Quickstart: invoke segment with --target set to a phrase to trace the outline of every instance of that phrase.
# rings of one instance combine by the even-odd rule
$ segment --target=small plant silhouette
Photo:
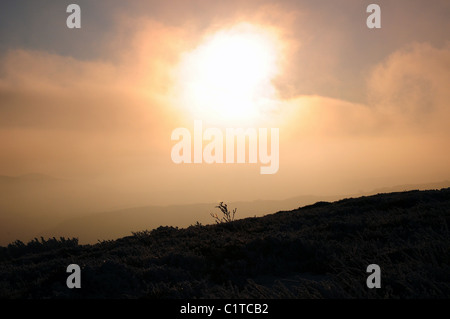
[[[232,222],[234,219],[235,214],[237,210],[237,208],[236,208],[231,211],[228,210],[227,204],[223,204],[223,202],[219,202],[221,203],[215,208],[221,209],[220,210],[223,215],[222,217],[218,217],[220,216],[216,213],[210,213],[210,214],[216,221],[216,223],[225,223]]]

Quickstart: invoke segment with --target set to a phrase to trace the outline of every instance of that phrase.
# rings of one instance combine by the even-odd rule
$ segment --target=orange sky
[[[445,1],[394,1],[378,1],[382,9],[382,29],[370,30],[365,25],[367,1],[324,1],[314,4],[304,1],[232,1],[223,3],[208,1],[167,1],[163,4],[156,2],[132,1],[127,5],[114,1],[78,2],[82,10],[82,30],[68,30],[65,26],[65,3],[56,5],[48,2],[41,8],[31,9],[32,3],[25,1],[15,8],[10,1],[1,1],[0,11],[13,17],[1,19],[0,76],[0,174],[12,176],[30,173],[39,173],[80,181],[90,181],[128,193],[135,191],[146,194],[148,204],[264,199],[281,199],[301,194],[350,194],[379,187],[413,183],[424,183],[450,179],[449,125],[450,109],[450,73],[449,4]],[[240,118],[247,106],[244,102],[229,119],[208,117],[208,111],[219,104],[216,93],[204,99],[206,82],[200,75],[209,43],[219,34],[228,33],[266,36],[269,44],[257,49],[262,53],[270,50],[275,58],[270,61],[272,68],[261,78],[256,78],[259,101],[267,101],[267,108],[257,105],[258,114]],[[179,126],[192,130],[195,119],[203,120],[206,127],[277,127],[280,133],[280,160],[278,173],[271,175],[260,175],[260,164],[175,164],[171,159],[171,132]],[[242,87],[254,78],[244,78],[246,67],[260,55],[251,53],[255,56],[230,73],[230,67],[215,72],[229,92],[235,89],[234,83],[243,78]],[[200,88],[202,104],[186,95],[187,83],[196,83]],[[229,63],[227,57],[219,55],[209,70],[220,62]],[[24,15],[25,26],[18,26],[20,15]],[[224,72],[234,80],[225,82]],[[239,103],[237,98],[230,98],[230,104]]]

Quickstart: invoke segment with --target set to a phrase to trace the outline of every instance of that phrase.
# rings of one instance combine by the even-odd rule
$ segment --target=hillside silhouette
[[[160,203],[147,192],[138,187],[126,187],[126,192],[121,188],[113,188],[87,180],[74,180],[37,173],[18,176],[0,176],[0,246],[5,246],[16,240],[27,242],[34,238],[77,237],[80,244],[94,244],[101,240],[117,239],[129,235],[131,230],[136,231],[156,228],[161,225],[167,225],[184,228],[196,221],[206,224],[211,224],[210,211],[218,203],[207,198],[203,201],[186,201],[176,198],[166,203]],[[251,200],[231,201],[226,203],[239,209],[239,218],[262,216],[282,210],[291,210],[297,207],[312,204],[319,201],[335,201],[344,198],[366,196],[383,193],[413,190],[440,189],[450,187],[450,180],[424,184],[402,185],[352,194],[300,194],[293,197],[281,198],[256,198]]]
[[[168,225],[180,227],[187,227],[195,220],[205,224],[210,222],[209,210],[218,203],[213,202],[189,203],[173,201],[168,205],[151,204],[152,200],[149,194],[135,188],[129,190],[125,193],[121,190],[106,188],[100,185],[83,180],[73,180],[55,177],[42,174],[27,174],[19,176],[0,176],[0,246],[4,246],[18,239],[26,242],[36,237],[50,238],[63,236],[68,237],[77,237],[80,244],[94,244],[99,240],[107,240],[120,238],[129,235],[131,230],[153,229],[161,225]],[[280,200],[258,200],[234,202],[230,204],[240,208],[241,218],[246,217],[261,216],[266,214],[314,203],[321,200],[334,201],[345,197],[344,195],[334,196],[302,195]]]
[[[239,219],[232,222],[204,226],[198,223],[182,229],[164,226],[151,230],[136,232],[132,235],[115,240],[104,241],[91,245],[79,245],[77,239],[36,239],[26,244],[18,241],[0,249],[0,298],[448,298],[450,294],[450,188],[438,190],[400,192],[345,199],[334,202],[319,202],[290,211],[283,211],[261,217]],[[369,264],[378,264],[381,268],[381,289],[369,289],[366,285],[367,274],[366,269]],[[81,289],[68,289],[66,267],[73,263],[81,265]]]

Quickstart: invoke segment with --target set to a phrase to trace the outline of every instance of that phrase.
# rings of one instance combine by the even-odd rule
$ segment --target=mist
[[[1,239],[2,244],[21,238],[60,233],[47,231],[73,218],[139,207],[179,205],[206,203],[211,206],[219,202],[249,202],[262,199],[280,201],[303,195],[316,199],[333,198],[373,191],[378,188],[409,184],[415,185],[450,180],[449,117],[450,50],[446,15],[438,14],[434,22],[419,19],[409,31],[411,18],[421,7],[421,2],[407,3],[411,10],[404,12],[400,4],[379,3],[386,12],[380,32],[371,34],[364,26],[365,6],[354,2],[332,2],[320,5],[303,2],[283,1],[276,5],[265,2],[214,4],[205,1],[177,2],[179,10],[160,3],[137,1],[127,6],[122,4],[100,7],[80,2],[86,13],[85,23],[79,34],[73,35],[64,30],[49,31],[56,41],[43,41],[44,33],[36,35],[42,42],[27,41],[27,30],[13,28],[16,22],[5,18],[3,22],[11,34],[2,29],[5,41],[0,48],[0,111]],[[178,127],[193,128],[195,119],[180,105],[179,68],[184,56],[196,50],[209,35],[243,21],[265,26],[275,32],[283,44],[278,74],[271,82],[276,93],[276,105],[258,125],[265,128],[279,128],[280,145],[279,168],[275,175],[260,175],[260,164],[176,164],[171,159],[171,132]],[[183,222],[207,221],[208,214],[192,211]],[[423,14],[429,15],[449,9],[445,2],[439,2]],[[53,25],[58,10],[50,10],[46,14]],[[105,23],[103,27],[89,18],[89,13]],[[245,216],[250,216],[256,211],[248,209]],[[32,17],[33,25],[43,24]],[[72,36],[73,43],[63,39]]]

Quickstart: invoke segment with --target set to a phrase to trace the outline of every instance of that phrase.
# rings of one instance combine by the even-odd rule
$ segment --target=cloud
[[[404,129],[421,127],[423,129],[450,132],[447,120],[450,115],[450,92],[448,88],[450,81],[450,47],[436,48],[427,43],[415,43],[404,49],[396,51],[383,62],[374,68],[368,82],[369,97],[371,105],[385,112],[389,119],[393,121],[392,125],[402,125]]]
[[[369,61],[378,61],[368,76],[367,86],[360,79],[359,66],[368,64],[365,60],[367,51],[356,50],[371,40],[362,41],[347,31],[359,22],[344,19],[344,10],[339,11],[329,24],[324,24],[335,12],[304,6],[288,11],[284,5],[274,7],[261,5],[250,14],[244,9],[236,12],[229,8],[229,14],[222,17],[218,8],[208,8],[212,11],[191,23],[182,12],[162,11],[160,21],[171,15],[170,25],[140,15],[118,16],[118,23],[107,39],[103,38],[99,42],[102,58],[83,60],[48,52],[20,49],[8,51],[0,60],[0,168],[7,174],[38,172],[64,176],[84,176],[101,172],[112,180],[117,173],[126,174],[134,170],[139,178],[145,178],[149,189],[154,190],[164,184],[168,194],[176,193],[196,179],[213,193],[221,189],[213,182],[230,173],[230,167],[173,167],[170,158],[170,135],[174,128],[193,124],[190,119],[185,119],[174,101],[173,89],[174,71],[181,53],[194,50],[204,36],[245,18],[250,22],[279,26],[280,33],[290,50],[285,58],[285,76],[273,82],[280,94],[280,112],[268,120],[266,127],[280,127],[280,170],[274,178],[277,184],[262,184],[259,176],[252,181],[253,171],[248,170],[248,184],[234,189],[236,193],[246,194],[259,185],[264,185],[268,197],[272,188],[280,188],[279,195],[283,193],[282,187],[295,179],[303,181],[301,187],[292,182],[292,192],[309,191],[311,185],[316,185],[316,193],[320,193],[327,184],[330,192],[336,193],[341,179],[350,191],[355,180],[367,180],[381,176],[378,186],[407,181],[394,178],[400,176],[412,178],[421,172],[421,181],[428,181],[437,176],[448,176],[448,118],[449,48],[423,43],[393,51],[391,46],[382,49],[393,53],[385,58],[382,54],[370,53]],[[369,101],[346,99],[353,91],[368,93]],[[230,176],[230,184],[244,174],[240,172]],[[204,190],[197,186],[190,191],[201,194]],[[351,63],[356,55],[360,59],[355,67]],[[332,27],[341,21],[344,28]],[[194,19],[198,12],[194,10],[190,13]],[[152,173],[141,177],[143,171]],[[316,29],[318,17],[321,27]],[[370,48],[377,46],[374,40]],[[353,68],[345,74],[345,68]]]
[[[367,184],[375,185],[424,182],[442,180],[450,176],[448,144],[450,133],[448,122],[450,115],[450,92],[448,88],[450,81],[450,52],[449,47],[438,48],[426,43],[411,45],[396,51],[384,60],[374,66],[368,77],[367,85],[368,103],[358,103],[316,95],[303,95],[284,101],[280,115],[280,123],[284,121],[289,124],[280,132],[280,174],[286,174],[287,184],[294,177],[309,188],[325,191],[333,189],[349,190],[356,187],[365,188]]]
[[[315,95],[304,95],[285,101],[284,111],[286,118],[291,118],[291,122],[297,123],[296,130],[299,134],[308,135],[333,136],[388,135],[400,133],[404,135],[418,135],[424,133],[449,134],[450,130],[447,121],[450,115],[450,92],[448,88],[450,81],[450,47],[436,48],[427,43],[416,43],[399,50],[393,53],[383,61],[374,66],[368,78],[366,88],[368,99],[368,103],[358,103]]]
[[[171,108],[167,90],[170,86],[171,76],[170,72],[177,53],[181,31],[147,19],[141,21],[136,28],[140,29],[125,40],[111,41],[118,46],[109,45],[106,49],[112,50],[113,54],[105,54],[109,59],[85,61],[48,52],[18,49],[9,51],[0,58],[0,134],[2,159],[0,165],[3,171],[10,172],[36,171],[49,172],[53,168],[59,167],[57,174],[64,171],[99,170],[121,166],[131,166],[134,160],[157,161],[155,155],[167,149],[166,136],[170,136],[170,119],[174,112]]]

